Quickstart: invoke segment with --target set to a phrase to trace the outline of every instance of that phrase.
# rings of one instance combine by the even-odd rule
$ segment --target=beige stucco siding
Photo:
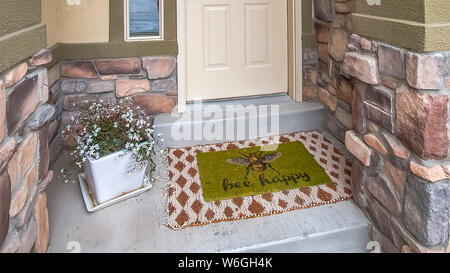
[[[41,5],[40,0],[0,0],[0,73],[6,69],[22,61],[45,47],[46,43],[46,29],[44,24],[41,24]]]
[[[47,26],[47,38],[49,48],[57,43],[84,43],[109,42],[109,0],[81,0],[79,5],[69,5],[67,0],[42,0],[42,20]]]
[[[369,1],[356,1],[356,11],[352,17],[353,31],[358,34],[385,42],[400,47],[422,52],[450,50],[450,9],[450,1],[446,0],[398,0],[394,1],[382,1],[380,5],[369,5]]]

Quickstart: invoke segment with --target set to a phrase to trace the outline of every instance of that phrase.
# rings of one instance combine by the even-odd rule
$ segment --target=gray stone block
[[[411,176],[408,181],[405,195],[404,222],[409,231],[415,235],[422,243],[428,246],[434,246],[442,243],[448,240],[450,193],[449,195],[449,181],[444,181],[435,183],[431,183],[414,176]]]

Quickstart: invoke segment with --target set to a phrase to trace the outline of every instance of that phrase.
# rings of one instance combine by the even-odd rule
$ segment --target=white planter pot
[[[98,203],[100,204],[120,196],[123,194],[131,192],[142,187],[143,185],[145,174],[145,168],[141,171],[130,174],[128,171],[129,169],[129,164],[133,164],[134,160],[130,153],[123,155],[123,152],[118,152],[103,157],[97,160],[93,159],[89,159],[85,162],[84,167],[85,174],[90,188]]]

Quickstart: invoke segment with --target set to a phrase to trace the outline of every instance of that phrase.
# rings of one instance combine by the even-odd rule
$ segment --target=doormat
[[[295,141],[274,146],[270,145],[266,146],[201,153],[197,153],[197,161],[204,200],[208,202],[268,193],[330,183],[332,181],[320,165],[315,161],[313,156],[309,153],[300,141]]]
[[[168,190],[168,225],[175,229],[204,225],[226,221],[231,221],[273,215],[300,209],[304,209],[352,199],[351,182],[351,160],[346,157],[319,131],[295,133],[244,141],[168,149],[168,163],[170,183]],[[198,165],[198,155],[207,153],[234,150],[239,154],[239,149],[253,148],[258,149],[262,146],[301,142],[317,164],[322,168],[331,181],[325,184],[283,190],[278,192],[268,192],[251,196],[241,196],[228,199],[209,202],[205,200]],[[274,169],[281,168],[275,163],[282,157],[272,155],[272,161],[267,160]],[[249,177],[257,173],[250,168]],[[273,153],[273,151],[267,151],[262,156]],[[243,164],[244,169],[243,178],[246,174],[246,168]],[[220,174],[220,168],[215,171]]]

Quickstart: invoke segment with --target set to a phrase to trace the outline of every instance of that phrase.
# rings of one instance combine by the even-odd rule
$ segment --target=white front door
[[[287,7],[287,0],[186,0],[186,91],[187,101],[194,101],[270,94],[287,92],[288,88]]]

